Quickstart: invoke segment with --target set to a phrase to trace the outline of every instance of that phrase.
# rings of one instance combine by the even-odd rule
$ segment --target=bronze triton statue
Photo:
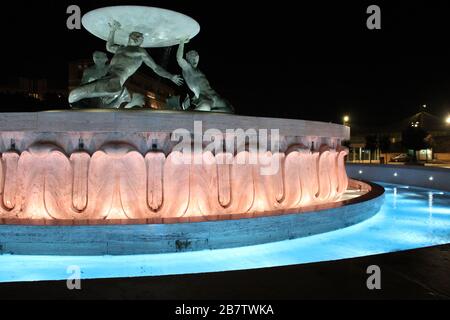
[[[189,51],[186,55],[186,59],[183,58],[184,50],[184,44],[188,42],[187,39],[180,42],[177,53],[177,62],[182,69],[182,73],[185,81],[190,90],[194,93],[194,97],[191,102],[188,96],[183,104],[184,109],[190,105],[193,105],[195,110],[234,113],[234,110],[230,103],[221,97],[219,95],[211,86],[205,75],[202,73],[198,67],[199,59],[199,55],[195,50]]]
[[[183,81],[179,75],[173,75],[157,65],[145,49],[140,47],[144,40],[143,34],[139,32],[130,32],[129,37],[128,44],[124,46],[113,43],[116,30],[120,29],[120,24],[115,20],[110,26],[110,32],[106,46],[107,50],[115,55],[112,58],[106,75],[94,81],[84,84],[70,92],[69,97],[69,103],[73,105],[82,100],[93,98],[106,98],[111,102],[99,107],[119,108],[122,102],[129,102],[132,100],[128,91],[124,86],[125,81],[136,72],[139,67],[144,63],[152,69],[157,74],[162,77],[169,79],[179,86]]]

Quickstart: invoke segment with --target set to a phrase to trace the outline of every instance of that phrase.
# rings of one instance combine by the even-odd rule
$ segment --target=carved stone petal
[[[231,205],[227,208],[226,212],[231,214],[236,213],[245,213],[249,211],[253,204],[254,200],[254,183],[253,179],[252,166],[249,162],[249,153],[246,151],[242,151],[237,154],[234,159],[233,165],[231,169]]]
[[[319,159],[319,165],[318,169],[319,177],[319,191],[317,197],[317,201],[323,202],[329,199],[331,192],[331,186],[330,179],[329,166],[330,160],[329,162],[330,151],[325,151],[320,154]]]
[[[19,155],[15,152],[6,152],[2,154],[3,174],[3,203],[4,207],[8,210],[15,208],[16,204],[16,198],[18,194],[18,173],[17,169],[19,160]]]
[[[178,151],[174,151],[169,154],[164,164],[164,170],[163,193],[165,197],[161,211],[161,217],[180,217],[184,215],[187,209],[189,203],[190,183],[190,167],[191,158],[189,154],[184,154]]]
[[[131,151],[125,155],[118,161],[116,169],[120,177],[120,202],[123,210],[127,218],[141,219],[147,217],[146,212],[146,197],[147,199],[146,189],[147,185],[146,180],[146,165],[143,157],[138,151]]]
[[[193,162],[191,166],[190,189],[190,196],[189,207],[186,215],[191,217],[200,216],[211,214],[213,215],[221,213],[221,208],[218,201],[218,185],[216,160],[213,154],[209,151],[202,153],[202,163],[197,163]]]
[[[88,178],[88,206],[86,219],[104,219],[108,217],[112,208],[114,197],[118,196],[113,194],[118,192],[118,188],[117,184],[119,177],[115,169],[115,161],[112,161],[104,151],[98,151],[93,154],[90,162]]]
[[[73,200],[72,200],[74,208],[79,211],[83,211],[86,209],[88,201],[88,175],[90,159],[90,155],[85,152],[76,152],[71,155],[70,160],[72,164],[73,172],[73,187],[72,192],[73,196]]]
[[[147,167],[147,204],[150,209],[155,212],[160,209],[163,203],[164,196],[163,191],[163,176],[164,164],[166,159],[164,153],[160,152],[150,152],[146,155],[145,159]]]
[[[54,219],[70,219],[74,217],[71,213],[72,199],[72,187],[71,183],[73,175],[73,171],[69,160],[66,155],[58,151],[52,151],[42,160],[44,163],[42,167],[46,171],[42,172],[44,179],[44,197],[45,207],[48,215]]]
[[[300,173],[299,169],[300,161],[300,153],[297,151],[293,151],[288,154],[285,159],[284,168],[284,185],[285,195],[283,203],[283,208],[296,208],[301,200],[302,195],[302,191],[300,183]]]
[[[337,192],[339,196],[343,194],[347,189],[348,185],[348,178],[345,167],[345,158],[348,154],[348,151],[349,150],[345,149],[339,152],[339,156],[337,158],[337,166],[338,186],[338,190]]]
[[[219,153],[214,157],[216,158],[218,179],[218,192],[219,202],[222,207],[225,208],[229,206],[231,202],[231,167],[233,160],[233,155],[230,153]]]

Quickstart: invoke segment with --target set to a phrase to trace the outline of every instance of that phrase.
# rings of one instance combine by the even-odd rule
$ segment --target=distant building
[[[157,79],[139,71],[129,78],[125,84],[129,91],[142,94],[145,98],[145,105],[144,107],[156,109],[166,109],[166,102],[168,98],[175,95],[175,90],[170,86],[165,84],[162,79]],[[84,69],[92,65],[93,64],[92,60],[84,60],[80,60],[69,63],[69,91],[80,85],[80,84]]]
[[[420,112],[399,122],[374,128],[364,127],[360,127],[349,124],[351,128],[351,138],[348,145],[350,152],[348,157],[348,161],[357,162],[367,162],[371,161],[378,162],[390,162],[393,157],[401,153],[409,153],[402,145],[402,131],[408,127],[419,127],[425,130],[431,135],[433,143],[430,149],[419,150],[417,153],[417,159],[423,161],[429,161],[433,160],[442,161],[450,161],[450,125],[445,123],[445,121],[427,112]],[[366,148],[367,136],[375,136],[379,142],[383,139],[388,139],[388,146],[387,150],[381,150],[379,145],[374,151]]]
[[[58,88],[53,84],[49,84],[48,79],[34,79],[26,77],[17,77],[10,79],[5,83],[0,86],[0,93],[5,94],[24,95],[33,98],[37,100],[44,101],[49,95],[53,95],[59,98],[67,97],[67,90],[63,88]]]

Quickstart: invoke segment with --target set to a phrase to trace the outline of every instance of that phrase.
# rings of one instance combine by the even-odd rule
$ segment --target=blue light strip
[[[385,204],[376,216],[357,225],[331,232],[298,239],[240,248],[164,254],[124,256],[34,256],[0,255],[0,282],[50,280],[60,280],[68,278],[67,267],[74,264],[81,268],[83,278],[138,277],[224,271],[279,266],[350,258],[450,243],[450,193],[420,188],[381,183],[386,189]]]

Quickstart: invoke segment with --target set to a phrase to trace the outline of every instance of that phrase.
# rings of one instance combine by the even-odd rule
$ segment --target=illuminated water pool
[[[80,267],[83,278],[134,277],[222,271],[269,267],[349,258],[450,243],[450,193],[427,189],[397,185],[380,183],[386,190],[384,205],[377,215],[357,225],[331,232],[303,238],[247,247],[206,251],[145,255],[123,256],[91,256],[87,257],[55,256],[34,256],[0,255],[0,282],[46,280],[57,280],[66,279],[68,267],[75,265]]]

